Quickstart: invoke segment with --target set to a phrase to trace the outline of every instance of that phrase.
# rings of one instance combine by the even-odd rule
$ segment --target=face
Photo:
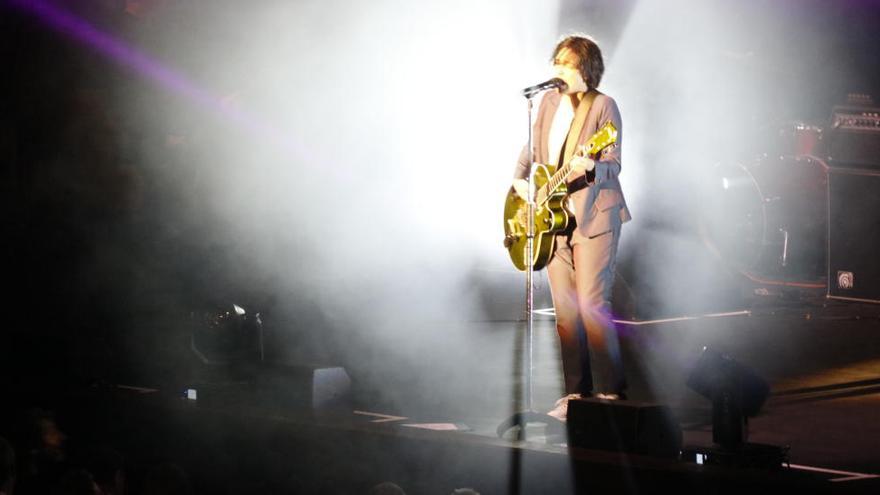
[[[553,62],[553,71],[556,77],[560,78],[567,83],[568,87],[563,94],[572,94],[587,91],[587,86],[579,70],[580,62],[579,58],[575,52],[564,46],[556,56]]]

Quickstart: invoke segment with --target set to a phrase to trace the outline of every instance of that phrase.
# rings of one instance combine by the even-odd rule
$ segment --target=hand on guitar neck
[[[595,161],[581,154],[585,149],[583,146],[582,149],[571,159],[570,164],[571,171],[568,177],[571,179],[575,178],[587,172],[592,171],[595,167]],[[517,195],[523,200],[528,200],[528,181],[524,179],[514,179],[512,186]]]
[[[571,171],[568,176],[569,180],[573,179],[587,172],[593,171],[595,167],[595,161],[588,157],[588,150],[586,146],[580,146],[578,151],[572,158],[569,163]],[[524,179],[514,179],[512,186],[517,195],[523,200],[528,200],[528,181]]]
[[[585,173],[594,170],[595,166],[595,161],[584,155],[586,150],[583,145],[576,155],[572,157],[569,163],[571,170],[571,172],[568,177],[572,179]]]

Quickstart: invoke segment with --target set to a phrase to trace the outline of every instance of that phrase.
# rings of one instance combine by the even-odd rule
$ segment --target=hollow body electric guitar
[[[566,179],[571,172],[570,161],[555,171],[553,166],[541,164],[533,164],[536,169],[534,175],[536,194],[534,212],[534,237],[532,259],[531,263],[534,271],[545,267],[553,253],[556,234],[565,231],[572,222],[573,212],[568,209]],[[514,266],[521,271],[526,270],[529,258],[528,247],[528,232],[529,204],[511,188],[506,197],[504,211],[504,245],[508,250]],[[575,156],[596,157],[601,151],[617,142],[618,131],[611,122],[606,122],[578,151]]]

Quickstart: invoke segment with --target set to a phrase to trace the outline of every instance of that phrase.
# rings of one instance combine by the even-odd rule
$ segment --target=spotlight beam
[[[254,115],[242,109],[223,103],[221,98],[198,86],[179,73],[154,59],[93,26],[83,19],[44,0],[9,0],[10,5],[34,17],[53,30],[97,52],[116,63],[131,70],[151,81],[163,89],[183,97],[209,112],[216,114],[235,124],[238,128],[259,139],[277,147],[293,157],[307,159],[305,148],[290,136]]]

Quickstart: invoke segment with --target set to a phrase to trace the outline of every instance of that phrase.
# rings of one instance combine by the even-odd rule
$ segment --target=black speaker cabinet
[[[569,445],[589,449],[614,451],[673,458],[678,458],[682,444],[682,431],[668,406],[632,401],[611,401],[591,398],[570,401],[568,407],[567,426],[569,437]]]
[[[307,365],[264,365],[260,364],[242,371],[233,379],[204,381],[192,383],[190,388],[185,391],[187,398],[198,404],[213,407],[258,407],[277,412],[303,413],[318,414],[344,412],[350,412],[350,395],[351,381],[344,368]]]
[[[872,168],[880,171],[880,134],[875,130],[868,131],[862,130],[861,131],[833,132],[830,139],[829,158],[831,162],[843,164],[850,166],[854,165],[860,168]]]
[[[880,303],[880,172],[861,169],[833,168],[829,170],[828,189],[828,290],[826,295],[830,298],[865,302]]]

